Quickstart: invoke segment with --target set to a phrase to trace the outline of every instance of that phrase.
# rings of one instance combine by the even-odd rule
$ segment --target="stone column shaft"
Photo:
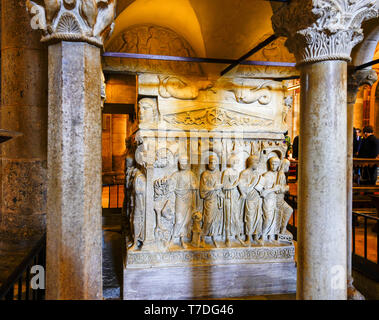
[[[47,254],[47,290],[46,294],[48,299],[102,299],[102,207],[101,203],[102,187],[101,127],[102,83],[100,49],[114,26],[116,0],[88,1],[83,0],[71,1],[43,1],[37,2],[26,0],[26,6],[32,17],[31,27],[42,31],[42,42],[49,43],[49,104],[48,127],[48,183]]]
[[[346,186],[346,143],[343,139],[346,135],[346,62],[340,61],[326,61],[303,66],[301,70],[300,153],[300,168],[298,192],[299,215],[298,222],[298,274],[297,299],[346,299],[346,190],[337,186]]]
[[[101,116],[99,71],[101,67],[99,48],[85,43],[63,42],[49,46],[49,92],[48,192],[47,257],[47,299],[102,299],[102,243],[101,196],[102,192],[101,173]]]

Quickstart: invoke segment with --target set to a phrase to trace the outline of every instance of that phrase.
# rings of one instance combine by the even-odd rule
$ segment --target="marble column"
[[[0,195],[0,227],[1,237],[27,239],[40,237],[45,231],[47,176],[47,47],[39,41],[39,36],[30,27],[30,20],[23,1],[15,1],[1,0],[1,89],[0,129],[22,132],[22,136],[1,146],[0,173],[1,178]]]
[[[295,56],[301,73],[300,141],[298,200],[298,260],[297,299],[347,300],[347,276],[346,233],[347,228],[346,209],[346,160],[347,146],[346,142],[347,118],[346,104],[347,100],[347,63],[350,59],[351,49],[364,38],[360,26],[363,20],[377,16],[375,1],[343,1],[343,5],[338,1],[295,0],[273,13],[273,27],[277,35],[288,37],[286,45]]]
[[[101,180],[102,166],[101,159],[101,64],[100,49],[105,38],[111,30],[114,18],[115,0],[102,1],[98,8],[96,2],[73,1],[64,6],[55,1],[45,2],[45,7],[39,6],[27,0],[28,9],[32,16],[32,27],[41,29],[43,33],[42,41],[48,43],[49,106],[48,117],[48,172],[47,213],[47,250],[46,291],[47,299],[102,299],[102,239],[101,198],[102,184]]]
[[[355,102],[356,102],[358,92],[360,87],[366,84],[372,86],[377,80],[377,75],[375,71],[371,69],[366,69],[355,71],[353,66],[349,68],[347,86],[347,175],[346,173],[347,181],[346,188],[347,196],[347,242],[347,294],[349,300],[361,300],[365,298],[353,287],[352,268],[352,210],[353,196],[352,192],[353,182],[353,131]]]

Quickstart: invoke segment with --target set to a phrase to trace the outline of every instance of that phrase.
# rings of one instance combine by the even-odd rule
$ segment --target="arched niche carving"
[[[192,57],[196,56],[195,52],[187,40],[172,30],[164,27],[153,25],[142,24],[132,26],[126,29],[106,47],[106,51],[111,52],[133,53],[144,54],[173,56],[188,57]],[[134,59],[112,58],[107,57],[105,60],[105,69],[121,70],[133,72],[149,72],[154,73],[177,74],[195,75],[199,76],[203,75],[203,71],[200,65],[196,63],[139,59]]]

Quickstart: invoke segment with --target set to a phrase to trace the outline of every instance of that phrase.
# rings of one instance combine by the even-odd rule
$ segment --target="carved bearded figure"
[[[135,174],[134,181],[134,190],[133,192],[134,206],[132,219],[133,223],[133,227],[134,243],[131,249],[133,250],[138,248],[143,242],[145,238],[145,207],[146,179],[144,174],[138,169]]]
[[[214,246],[216,246],[215,237],[222,234],[223,220],[222,212],[223,204],[223,197],[221,179],[221,173],[218,167],[219,162],[216,156],[211,155],[209,158],[208,170],[202,173],[200,183],[200,197],[204,199],[203,210],[203,231],[202,244],[204,247],[204,236],[211,236]]]
[[[260,196],[258,192],[255,188],[258,183],[260,176],[256,170],[259,164],[259,156],[250,156],[247,160],[247,169],[241,172],[239,182],[239,189],[242,195],[243,201],[243,207],[245,227],[245,232],[247,236],[246,240],[246,244],[250,245],[253,240],[258,241],[261,235],[262,231],[262,201]]]
[[[277,183],[278,170],[281,162],[278,157],[271,157],[269,160],[269,170],[261,176],[260,180],[256,188],[260,192],[263,199],[263,218],[262,237],[263,241],[271,242],[275,241],[275,234],[277,234],[276,226],[277,202],[277,192],[280,191],[280,187]]]
[[[175,187],[175,224],[173,238],[180,238],[180,244],[184,249],[184,243],[183,238],[186,237],[190,238],[192,214],[196,211],[197,205],[196,200],[197,198],[198,182],[196,175],[190,170],[190,165],[187,157],[181,157],[179,160],[179,171],[174,173],[171,178]]]
[[[238,156],[234,155],[230,157],[229,162],[230,167],[225,170],[222,177],[223,190],[225,195],[224,204],[225,231],[226,237],[226,244],[229,248],[230,244],[230,237],[236,237],[243,245],[243,241],[240,237],[243,233],[243,218],[241,214],[241,207],[240,194],[238,189],[239,177],[239,173],[236,168],[239,164]]]

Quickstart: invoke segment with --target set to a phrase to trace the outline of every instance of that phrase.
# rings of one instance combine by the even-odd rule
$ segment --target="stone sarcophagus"
[[[139,76],[137,121],[128,145],[130,151],[126,163],[126,198],[124,210],[126,241],[127,245],[124,272],[124,299],[181,299],[233,297],[260,294],[295,292],[296,276],[292,237],[286,227],[293,210],[284,200],[285,193],[289,190],[286,179],[290,161],[285,159],[286,149],[283,133],[287,130],[286,119],[291,103],[281,82],[259,79],[208,79],[156,74],[144,74]]]

